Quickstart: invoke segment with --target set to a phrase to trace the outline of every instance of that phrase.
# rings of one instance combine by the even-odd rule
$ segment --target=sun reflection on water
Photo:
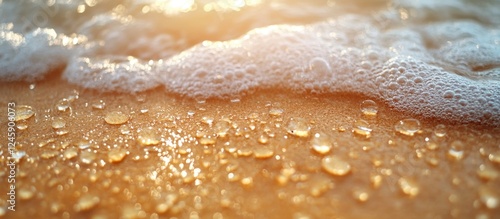
[[[206,12],[214,11],[218,12],[229,11],[238,11],[245,7],[250,6],[255,6],[261,4],[263,0],[211,0],[207,1],[183,0],[157,0],[146,8],[148,12],[150,8],[154,10],[163,12],[167,14],[175,14],[184,13],[188,12],[193,11],[199,8]]]
[[[203,6],[203,10],[207,12],[214,11],[238,11],[242,8],[246,6],[255,6],[261,3],[263,1],[261,0],[217,0],[219,1],[214,1],[206,4]]]
[[[175,14],[188,12],[195,9],[196,5],[194,0],[156,0],[152,5],[152,7],[158,10],[163,11],[168,14]]]

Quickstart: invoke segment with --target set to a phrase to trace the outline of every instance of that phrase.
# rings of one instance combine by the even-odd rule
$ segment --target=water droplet
[[[428,141],[430,142],[426,142],[426,148],[430,150],[436,150],[440,147],[439,146],[436,142]]]
[[[54,157],[58,155],[59,153],[58,151],[46,150],[39,156],[44,159],[49,159]]]
[[[311,128],[308,124],[306,120],[301,118],[292,118],[289,123],[287,128],[287,132],[290,134],[300,137],[307,137],[309,136],[309,132]]]
[[[69,132],[67,129],[58,129],[57,131],[56,129],[56,134],[60,136],[70,133]]]
[[[21,188],[19,192],[19,198],[23,200],[27,200],[32,198],[34,195],[35,194],[33,190],[31,189],[25,188]]]
[[[79,98],[79,92],[75,90],[73,90],[71,95],[70,95],[67,97],[68,101],[72,102]]]
[[[108,153],[108,161],[111,163],[116,163],[120,162],[124,159],[127,154],[127,152],[125,149],[119,148],[112,148]]]
[[[214,145],[216,142],[216,137],[210,136],[211,135],[206,135],[202,137],[198,140],[200,144],[205,145]]]
[[[293,219],[311,219],[312,217],[305,213],[301,212],[295,212],[293,215]]]
[[[155,206],[157,207],[155,208],[156,212],[161,214],[167,212],[170,208],[171,206],[164,203],[161,203]]]
[[[91,209],[98,205],[100,201],[99,197],[91,195],[83,195],[74,206],[74,210],[78,212],[86,211]]]
[[[457,177],[453,177],[452,181],[453,185],[457,186],[461,184],[462,180],[461,179]]]
[[[376,157],[375,157],[373,158],[372,159],[372,164],[376,167],[380,167],[383,163],[383,162],[380,158]]]
[[[280,116],[282,115],[284,111],[281,109],[275,108],[273,108],[269,110],[269,114],[272,116]]]
[[[482,164],[482,166],[481,164],[476,172],[478,176],[482,179],[487,180],[493,180],[497,178],[500,174],[496,169],[490,166]]]
[[[455,160],[459,160],[463,159],[464,155],[464,150],[465,146],[464,143],[458,140],[451,142],[450,148],[448,151],[448,156],[453,159]]]
[[[164,126],[167,128],[171,129],[175,129],[177,126],[176,118],[173,116],[168,116],[164,122]]]
[[[124,124],[125,123],[129,120],[129,116],[119,111],[114,111],[107,113],[104,119],[106,123],[114,125]]]
[[[247,186],[252,186],[253,184],[253,178],[251,177],[246,177],[242,179],[241,180],[242,185],[246,186],[249,187]]]
[[[157,207],[155,208],[157,213],[165,213],[171,208],[172,208],[177,200],[178,196],[174,194],[168,194],[162,202],[155,206]]]
[[[460,201],[460,197],[456,194],[454,193],[448,196],[448,201],[451,203],[458,203]]]
[[[195,138],[200,138],[206,136],[207,134],[207,132],[203,130],[197,130],[195,136],[197,137]]]
[[[498,207],[500,204],[500,196],[497,191],[497,190],[494,189],[486,186],[481,186],[478,191],[480,198],[481,202],[488,208],[490,209],[494,209]]]
[[[216,123],[214,127],[214,131],[221,137],[225,137],[230,129],[231,128],[231,124],[228,121],[222,120]]]
[[[240,179],[239,175],[231,172],[232,173],[228,173],[227,176],[227,180],[231,182],[234,182]]]
[[[96,154],[90,151],[82,151],[80,155],[80,161],[85,164],[89,164],[93,162],[96,157]]]
[[[67,140],[66,141],[62,141],[60,145],[60,147],[61,149],[65,149],[69,146],[71,142]]]
[[[361,108],[361,112],[366,116],[376,116],[378,112],[378,107],[377,103],[372,100],[363,100],[360,107]]]
[[[224,219],[224,218],[223,214],[219,212],[215,212],[212,217],[212,219]]]
[[[317,197],[323,194],[334,187],[334,184],[331,179],[327,178],[321,178],[317,179],[313,179],[312,184],[310,188],[310,193],[312,196]]]
[[[491,153],[488,155],[488,159],[492,162],[499,164],[500,164],[500,151],[495,152]]]
[[[38,146],[41,147],[43,147],[50,143],[52,143],[56,140],[54,138],[50,138],[50,139],[45,140],[41,142],[40,142]]]
[[[60,111],[65,111],[70,108],[70,101],[68,99],[64,98],[62,99],[56,104],[56,108]]]
[[[258,141],[259,143],[264,144],[268,143],[269,139],[265,134],[263,134],[259,136]]]
[[[253,119],[257,119],[259,116],[259,114],[255,112],[251,113],[248,115],[248,118],[252,120]]]
[[[81,150],[89,148],[91,146],[90,142],[85,140],[80,140],[82,141],[78,141],[76,144],[77,147],[78,145],[78,148],[83,149]]]
[[[420,130],[420,125],[421,127],[419,120],[409,118],[411,119],[404,119],[399,121],[395,126],[395,130],[403,135],[412,136],[417,132]]]
[[[438,124],[435,128],[434,131],[434,135],[438,137],[442,137],[446,136],[446,126],[442,124]]]
[[[362,189],[355,189],[353,192],[353,196],[357,201],[362,202],[366,202],[369,198],[369,194],[366,190]]]
[[[157,213],[161,213],[159,214],[165,213],[170,209],[172,208],[175,203],[170,199],[167,197],[165,201],[161,203],[157,204],[155,209]]]
[[[356,121],[354,125],[353,132],[358,135],[363,136],[367,138],[371,137],[371,134],[372,130],[369,126],[369,124],[367,121],[360,119]]]
[[[326,154],[331,151],[332,145],[332,144],[330,136],[324,133],[315,133],[312,139],[311,140],[311,146],[313,150],[320,154]]]
[[[65,150],[63,154],[64,158],[69,160],[70,159],[71,159],[77,156],[78,154],[78,150],[75,148],[69,148]]]
[[[62,206],[61,203],[56,202],[52,202],[54,203],[51,203],[50,209],[52,213],[56,214],[57,213],[61,210]]]
[[[153,127],[149,127],[147,128],[138,130],[138,136],[137,140],[140,145],[145,146],[150,146],[157,145],[159,144],[161,139],[160,138],[157,131],[152,128]]]
[[[100,109],[101,110],[105,108],[105,102],[103,100],[99,100],[97,103],[93,103],[92,106],[92,108],[96,109]]]
[[[12,158],[16,160],[16,162],[19,162],[26,154],[26,152],[24,151],[15,151],[12,155],[11,154]]]
[[[309,70],[318,76],[326,77],[330,75],[331,69],[331,68],[328,62],[324,59],[319,57],[315,57],[309,61]]]
[[[229,101],[232,103],[239,103],[241,100],[238,98],[233,98]]]
[[[55,129],[59,129],[65,127],[66,123],[66,121],[61,117],[54,117],[52,123],[52,127]]]
[[[411,197],[418,195],[420,189],[419,188],[418,184],[413,180],[408,178],[402,177],[398,180],[398,183],[402,192],[407,195]]]
[[[293,167],[284,167],[280,172],[280,176],[279,174],[277,178],[276,176],[276,179],[279,185],[283,186],[287,184],[290,178],[296,171]]]
[[[252,131],[256,129],[256,128],[255,124],[250,124],[249,127],[251,131],[252,129]]]
[[[17,129],[20,130],[24,130],[28,128],[28,124],[24,122],[20,121],[22,122],[18,122],[16,125]]]
[[[430,156],[426,157],[425,161],[430,165],[433,166],[437,166],[439,164],[439,160],[434,154],[434,156]]]
[[[322,159],[322,166],[324,170],[333,175],[342,176],[347,174],[351,171],[351,167],[350,164],[345,161],[341,158],[335,155],[331,156],[327,156]]]
[[[24,105],[20,105],[16,107],[15,121],[26,120],[32,117],[35,113],[32,108],[31,106]]]
[[[382,176],[377,174],[378,175],[371,175],[370,177],[370,181],[372,185],[375,189],[379,188],[382,182]]]
[[[119,128],[120,133],[124,135],[127,135],[131,133],[129,132],[131,132],[129,127],[128,126],[124,124],[125,125],[121,125]]]
[[[202,117],[201,121],[206,124],[210,126],[212,126],[212,124],[214,120],[214,118],[209,116],[206,116]]]
[[[475,219],[490,219],[490,217],[487,213],[483,212],[478,214],[475,216]]]
[[[247,147],[246,148],[242,148],[237,150],[237,154],[240,156],[246,157],[252,155],[253,153],[252,149]]]
[[[253,151],[255,158],[262,159],[264,159],[272,157],[274,154],[274,153],[273,149],[266,147],[258,147]]]
[[[343,126],[339,126],[338,128],[338,132],[345,132],[347,129]]]
[[[146,213],[145,212],[141,210],[140,205],[133,205],[127,204],[121,207],[121,217],[119,218],[144,218],[146,217]]]

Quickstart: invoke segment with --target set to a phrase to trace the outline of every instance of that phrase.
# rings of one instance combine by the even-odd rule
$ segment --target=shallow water
[[[349,3],[330,1],[314,1],[307,3],[299,1],[138,1],[18,1],[3,0],[1,4],[0,51],[1,79],[5,81],[40,80],[50,72],[62,70],[64,79],[83,87],[106,91],[139,92],[161,86],[170,92],[196,98],[227,97],[241,96],[260,89],[281,88],[295,92],[328,93],[356,93],[380,100],[397,109],[428,117],[464,122],[478,122],[495,126],[500,124],[500,46],[498,1],[415,1],[373,2],[356,1]]]

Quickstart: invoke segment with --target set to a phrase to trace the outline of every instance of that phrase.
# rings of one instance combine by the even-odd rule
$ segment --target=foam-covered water
[[[255,89],[281,89],[295,92],[332,93],[346,92],[361,94],[384,101],[395,108],[426,116],[465,122],[479,122],[500,125],[500,1],[432,1],[396,1],[387,3],[382,1],[366,3],[362,1],[346,4],[335,1],[304,3],[280,1],[219,1],[215,3],[197,3],[174,7],[177,1],[161,0],[154,1],[134,0],[117,2],[89,0],[83,1],[28,1],[2,0],[0,4],[0,76],[3,81],[40,80],[50,72],[62,69],[64,79],[84,87],[107,91],[138,92],[162,86],[168,91],[196,98],[225,97],[251,93]],[[226,11],[220,2],[226,2]],[[244,7],[244,3],[253,5]]]

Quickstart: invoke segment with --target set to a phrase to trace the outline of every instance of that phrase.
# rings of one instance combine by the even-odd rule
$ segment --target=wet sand
[[[138,94],[101,93],[69,84],[55,75],[30,87],[28,83],[1,83],[1,144],[2,152],[0,159],[5,165],[8,161],[7,138],[7,102],[16,102],[18,114],[24,112],[25,118],[15,122],[18,159],[16,175],[16,212],[8,211],[8,170],[4,164],[0,171],[1,217],[6,218],[366,218],[497,218],[500,214],[500,129],[476,124],[452,124],[394,111],[375,99],[378,109],[376,115],[363,115],[360,105],[367,98],[350,94],[328,95],[297,94],[286,91],[263,90],[232,100],[210,99],[204,102],[168,94],[161,88]],[[421,125],[417,132],[413,124],[402,124],[397,132],[394,125],[407,118],[418,119]],[[30,106],[35,115],[30,116],[29,109],[21,105]]]

